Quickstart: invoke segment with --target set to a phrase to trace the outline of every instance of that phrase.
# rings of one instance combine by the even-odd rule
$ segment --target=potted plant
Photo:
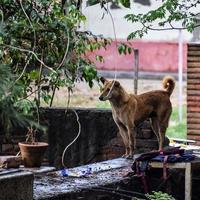
[[[36,138],[37,130],[35,130],[31,127],[32,128],[28,128],[27,137],[26,141],[24,142],[19,142],[18,145],[19,145],[22,158],[23,163],[25,167],[40,167],[43,159],[44,154],[48,146],[48,143],[44,142],[40,142],[36,141]]]

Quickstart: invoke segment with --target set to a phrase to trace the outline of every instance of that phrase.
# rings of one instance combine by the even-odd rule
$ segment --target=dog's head
[[[118,90],[117,92],[118,88],[119,90],[120,84],[119,82],[115,80],[111,81],[109,81],[106,79],[102,77],[100,79],[103,84],[103,86],[101,94],[99,98],[102,101],[111,100],[109,99],[115,98],[118,94]]]

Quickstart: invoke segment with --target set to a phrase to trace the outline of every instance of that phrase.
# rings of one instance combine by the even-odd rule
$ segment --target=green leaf
[[[120,54],[126,54],[126,48],[124,44],[120,44],[119,46],[118,44],[118,50]]]
[[[132,52],[132,48],[128,47],[128,53],[131,54]]]
[[[100,62],[104,62],[103,56],[97,55],[96,56],[96,60]]]
[[[49,103],[51,99],[51,95],[47,95],[49,94],[43,96],[44,103],[45,102],[46,104],[50,104]]]
[[[29,75],[31,79],[36,80],[39,78],[39,72],[35,70],[34,70],[30,72]]]
[[[124,7],[129,8],[130,8],[130,0],[120,0],[120,2]]]
[[[132,50],[132,48],[128,46],[126,45],[128,44],[122,43],[118,45],[118,50],[120,54],[126,54],[124,55],[128,54],[126,53],[131,54]]]
[[[82,14],[79,18],[79,20],[85,22],[86,21],[86,17],[83,15]]]
[[[89,87],[92,88],[94,84],[93,85],[93,81],[89,81]]]
[[[136,33],[134,32],[133,32],[129,34],[127,38],[127,40],[131,40],[135,38],[136,37]]]
[[[4,38],[0,37],[0,45],[4,44],[3,43],[3,39]]]

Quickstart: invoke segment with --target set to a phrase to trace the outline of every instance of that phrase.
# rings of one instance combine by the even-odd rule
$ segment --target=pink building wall
[[[176,72],[178,69],[178,43],[172,42],[158,42],[136,41],[128,42],[131,47],[139,50],[139,71],[162,72]],[[106,50],[102,48],[102,49],[96,51],[88,54],[87,57],[96,63],[97,69],[102,70],[117,70],[128,71],[133,70],[134,64],[134,58],[133,54],[127,55],[120,55],[117,50],[116,46],[116,42],[114,42],[109,46],[108,46]],[[188,44],[184,43],[183,48],[183,71],[186,72],[187,60],[187,45]],[[95,60],[95,55],[100,55],[104,57],[104,63]],[[126,41],[123,40],[118,40],[118,43]]]

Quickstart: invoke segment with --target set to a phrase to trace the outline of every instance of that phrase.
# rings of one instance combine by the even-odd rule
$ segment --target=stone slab
[[[15,169],[15,171],[11,170],[10,171],[9,173],[0,175],[0,199],[3,200],[32,200],[33,198],[33,174],[30,172],[24,172],[19,170],[21,169]],[[10,170],[6,170],[4,172],[8,171]]]
[[[22,162],[22,158],[19,156],[0,156],[0,166],[7,168],[18,168]]]
[[[55,171],[57,169],[55,167],[43,166],[42,166],[39,168],[26,168],[22,166],[20,166],[20,168],[22,171],[29,172],[33,173],[34,175],[44,173]]]
[[[63,199],[70,199],[71,195],[75,193],[80,193],[85,190],[92,188],[114,184],[126,179],[125,175],[131,171],[131,167],[133,160],[129,160],[121,158],[117,158],[119,159],[115,159],[97,163],[92,164],[68,169],[67,172],[70,175],[66,177],[61,176],[61,171],[57,171],[49,173],[45,175],[36,175],[34,183],[34,200],[45,200],[52,199],[56,200]],[[91,172],[88,176],[84,176],[80,177],[80,173],[87,170],[89,168],[91,168]]]

